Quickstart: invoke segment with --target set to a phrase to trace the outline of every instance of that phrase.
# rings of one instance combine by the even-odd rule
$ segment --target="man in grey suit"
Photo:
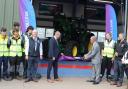
[[[97,41],[97,38],[94,36],[93,35],[90,39],[90,41],[93,45],[92,49],[89,53],[84,56],[85,59],[87,60],[91,59],[92,64],[93,68],[93,70],[92,79],[87,82],[93,82],[93,84],[99,84],[100,80],[101,64],[101,58],[100,51],[100,47]]]

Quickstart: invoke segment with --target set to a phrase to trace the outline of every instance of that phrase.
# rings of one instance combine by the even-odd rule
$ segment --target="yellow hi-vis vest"
[[[22,56],[22,50],[21,43],[21,39],[18,39],[17,41],[13,39],[11,39],[10,54],[10,56],[13,57],[17,56],[20,57]]]
[[[7,57],[8,55],[9,57],[9,49],[7,47],[8,38],[6,37],[4,40],[1,36],[0,38],[0,57],[3,56]]]
[[[105,56],[111,58],[114,56],[114,49],[115,43],[112,39],[111,42],[108,42],[107,39],[104,43],[104,49],[102,53],[102,56]]]

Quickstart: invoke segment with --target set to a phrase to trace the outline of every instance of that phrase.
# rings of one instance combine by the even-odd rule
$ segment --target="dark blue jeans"
[[[1,58],[0,56],[0,76],[1,78],[1,73],[3,73],[3,77],[6,77],[8,74],[8,57],[6,57],[2,56]],[[2,67],[2,63],[3,65],[3,70]],[[4,72],[1,71],[2,69],[3,71]]]
[[[114,81],[116,82],[123,83],[124,72],[124,68],[122,63],[120,59],[119,60],[118,58],[114,60]]]
[[[25,54],[24,52],[22,56],[23,64],[23,70],[24,68],[23,75],[25,77],[27,77],[27,74],[28,62],[25,58]]]
[[[38,62],[39,57],[29,57],[28,62],[27,76],[28,79],[32,79],[36,78],[36,74],[37,70]]]

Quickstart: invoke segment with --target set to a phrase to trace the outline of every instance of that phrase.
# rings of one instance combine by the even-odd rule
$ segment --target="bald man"
[[[35,81],[33,82],[38,82],[36,78],[36,72],[38,63],[38,59],[42,59],[43,53],[42,43],[38,37],[38,35],[37,37],[38,33],[37,30],[33,30],[32,33],[32,37],[28,38],[30,39],[25,43],[25,51],[26,59],[28,62],[27,76],[27,80],[26,78],[25,82]]]
[[[99,84],[100,80],[101,64],[101,58],[100,51],[100,47],[97,41],[97,38],[94,36],[93,35],[90,39],[90,41],[93,45],[92,49],[85,57],[86,60],[90,60],[91,58],[93,68],[93,72],[92,79],[90,80],[87,81],[89,82],[93,82],[93,84]]]
[[[62,56],[64,54],[60,52],[58,39],[60,39],[61,33],[58,31],[56,31],[54,37],[52,37],[49,41],[49,51],[48,55],[50,60],[49,60],[47,72],[47,81],[51,83],[54,83],[54,80],[56,81],[62,81],[58,76],[58,59],[61,53]],[[50,75],[52,67],[53,67],[54,71],[54,79],[53,81],[50,76]]]

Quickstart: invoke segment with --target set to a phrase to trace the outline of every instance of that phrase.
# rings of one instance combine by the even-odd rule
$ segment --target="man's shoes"
[[[60,78],[58,78],[53,80],[61,82],[64,81]]]
[[[31,79],[26,79],[25,82],[26,83],[31,81]]]
[[[38,82],[38,80],[36,79],[32,79],[33,82]]]
[[[95,85],[99,84],[99,82],[93,82],[94,86]]]
[[[112,85],[117,85],[117,82],[113,82],[113,81],[109,84]]]
[[[23,79],[27,79],[27,76],[23,76]]]
[[[8,79],[8,81],[11,81],[15,78],[13,76],[9,76]]]
[[[15,79],[14,73],[12,71],[9,76],[11,80]]]
[[[54,80],[50,79],[47,79],[47,82],[52,83],[54,83]]]
[[[16,76],[17,81],[18,80],[22,80],[22,77],[20,76]]]
[[[110,84],[111,80],[112,79],[107,79],[107,83],[108,81]]]
[[[96,82],[93,80],[87,80],[87,82]]]
[[[8,77],[8,81],[12,81],[14,79],[12,77]]]
[[[102,77],[100,77],[99,80],[100,83],[102,81]]]
[[[117,83],[117,87],[121,87],[122,85],[122,83]]]

